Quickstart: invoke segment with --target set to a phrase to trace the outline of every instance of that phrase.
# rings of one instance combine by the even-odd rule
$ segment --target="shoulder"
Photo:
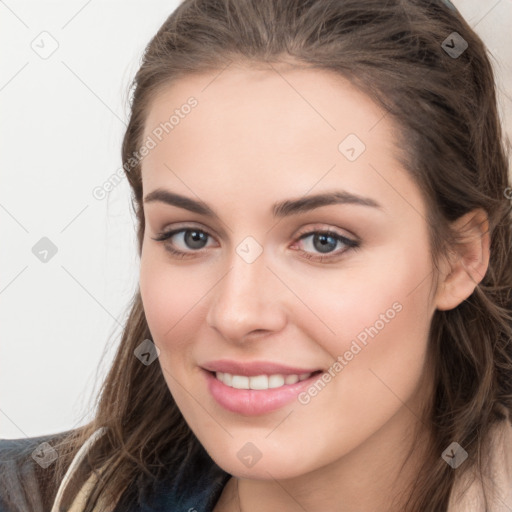
[[[466,474],[462,480],[457,480],[450,498],[449,512],[464,512],[468,510],[479,512],[509,512],[512,508],[512,424],[509,418],[495,423],[490,431],[485,447],[488,454],[487,462],[483,468],[482,474],[476,474],[476,470]]]
[[[136,512],[150,510],[158,511],[171,510],[178,510],[200,512],[211,512],[218,500],[224,487],[231,476],[218,466],[199,442],[195,440],[188,448],[179,462],[172,466],[166,477],[153,485],[142,489],[137,492],[133,489],[121,498],[114,512]],[[130,492],[135,492],[135,496]]]
[[[46,493],[42,483],[47,475],[46,471],[51,471],[52,465],[58,455],[52,445],[71,431],[64,431],[59,433],[32,437],[12,439],[0,439],[0,512],[41,512],[47,510]]]
[[[494,488],[494,494],[492,499],[502,507],[506,506],[505,510],[512,510],[512,424],[510,419],[498,423],[492,432],[491,447],[491,457],[490,478]]]
[[[190,447],[170,470],[168,477],[149,486],[137,484],[128,486],[115,508],[116,512],[148,510],[194,510],[198,512],[211,512],[230,476],[215,464],[203,447],[197,442]],[[66,431],[58,434],[16,439],[0,439],[0,512],[47,512],[60,505],[61,489],[45,489],[44,480],[53,467],[53,463],[58,455],[54,447],[61,438],[73,431]],[[95,432],[76,455],[68,468],[68,473],[73,471],[100,432]],[[78,494],[86,491],[85,486]],[[61,485],[66,481],[66,474]]]

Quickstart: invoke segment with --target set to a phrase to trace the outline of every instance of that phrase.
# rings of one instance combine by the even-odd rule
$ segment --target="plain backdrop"
[[[83,424],[93,399],[114,355],[138,279],[138,257],[129,188],[124,178],[105,199],[96,199],[92,193],[121,167],[121,143],[128,116],[128,90],[147,43],[179,3],[175,1],[108,1],[104,0],[30,1],[0,0],[0,43],[3,50],[0,65],[0,184],[0,438],[17,438],[55,433]],[[508,0],[453,0],[455,4],[495,57],[500,109],[508,135],[512,134],[512,2]]]

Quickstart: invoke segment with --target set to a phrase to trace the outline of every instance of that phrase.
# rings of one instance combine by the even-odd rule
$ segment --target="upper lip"
[[[269,375],[279,374],[286,375],[298,374],[298,375],[316,372],[319,368],[305,368],[293,367],[268,361],[258,361],[242,362],[230,360],[217,360],[203,364],[202,368],[209,371],[227,373],[234,375],[248,376]]]

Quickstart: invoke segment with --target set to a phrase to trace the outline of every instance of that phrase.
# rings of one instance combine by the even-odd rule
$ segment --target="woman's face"
[[[437,304],[429,293],[433,276],[424,202],[419,190],[396,159],[394,124],[372,101],[340,77],[320,70],[262,70],[231,66],[224,71],[181,78],[156,97],[150,108],[143,138],[149,150],[142,163],[143,194],[154,198],[144,202],[145,230],[141,260],[140,288],[149,328],[160,353],[158,360],[169,388],[186,421],[217,464],[230,473],[251,478],[292,478],[343,460],[381,436],[401,433],[418,419],[427,388],[421,380],[424,375],[428,329]],[[160,233],[177,232],[165,241],[155,241]]]

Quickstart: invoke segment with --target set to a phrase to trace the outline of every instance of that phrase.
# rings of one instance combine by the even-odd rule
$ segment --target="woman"
[[[44,438],[2,442],[3,510],[139,511],[160,510],[207,511],[493,511],[512,510],[512,401],[511,294],[512,276],[510,194],[507,161],[497,111],[493,73],[483,44],[450,3],[438,1],[274,0],[183,1],[149,44],[134,82],[131,115],[122,150],[124,168],[132,190],[138,225],[140,283],[119,349],[103,387],[94,420],[83,427]],[[59,457],[45,468],[33,460],[49,461],[52,448]]]

